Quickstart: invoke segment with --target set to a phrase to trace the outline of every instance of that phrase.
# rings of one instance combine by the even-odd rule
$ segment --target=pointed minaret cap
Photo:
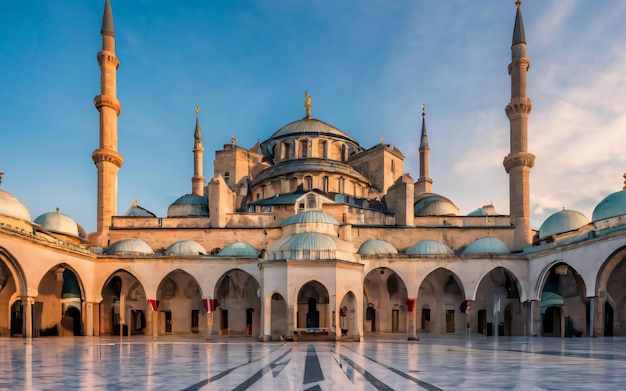
[[[114,38],[114,27],[113,16],[111,6],[109,0],[105,0],[105,6],[103,16],[102,26],[101,31],[101,35],[108,35]]]
[[[514,45],[521,43],[526,43],[525,33],[524,28],[521,11],[521,1],[516,1],[516,5],[517,9],[514,29],[512,43]]]
[[[423,112],[422,113],[422,124],[421,135],[420,148],[429,148],[425,120],[425,115],[426,117],[425,110],[425,106],[423,103],[421,106]]]
[[[197,106],[195,107],[196,117],[196,121],[195,130],[194,134],[195,144],[194,144],[196,148],[202,144],[202,140],[201,129],[199,123],[199,107]]]

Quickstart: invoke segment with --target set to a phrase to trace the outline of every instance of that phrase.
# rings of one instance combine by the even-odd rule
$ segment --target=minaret
[[[526,42],[521,11],[521,1],[516,1],[517,9],[511,49],[512,53],[512,61],[507,68],[511,79],[511,102],[504,108],[510,122],[510,152],[504,159],[503,164],[509,176],[510,210],[511,224],[515,227],[513,251],[519,251],[524,247],[530,244],[532,240],[532,233],[530,225],[529,174],[534,164],[535,156],[528,152],[527,139],[528,141],[527,126],[528,118],[532,109],[532,101],[527,96],[526,86],[527,72],[530,66],[530,62],[526,57]]]
[[[100,133],[99,148],[93,152],[92,157],[98,171],[97,231],[92,240],[94,245],[103,246],[108,245],[107,241],[108,231],[111,224],[111,217],[117,214],[117,173],[123,162],[123,157],[118,151],[117,122],[121,107],[116,95],[116,71],[120,64],[115,54],[115,44],[113,16],[109,0],[105,0],[105,4],[101,31],[102,39],[102,50],[96,55],[101,69],[101,94],[94,98],[94,103],[100,114]]]
[[[195,110],[196,114],[196,122],[194,136],[194,147],[193,151],[194,157],[194,175],[192,178],[192,194],[200,196],[204,196],[204,191],[205,179],[203,175],[203,154],[204,150],[202,144],[202,138],[201,131],[198,118],[199,108],[196,106]]]
[[[419,150],[420,160],[420,176],[415,185],[415,194],[426,193],[432,193],[432,180],[429,176],[429,149],[425,120],[425,105],[421,104],[422,112],[422,119],[421,138]]]

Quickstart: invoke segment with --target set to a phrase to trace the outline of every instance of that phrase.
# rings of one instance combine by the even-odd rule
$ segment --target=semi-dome
[[[27,221],[31,221],[30,213],[24,204],[18,199],[11,194],[3,190],[0,190],[0,215],[8,216],[13,218]]]
[[[324,223],[336,225],[342,224],[332,216],[318,210],[309,210],[307,211],[301,212],[295,215],[290,216],[284,220],[280,225],[282,227],[289,225],[301,223]]]
[[[542,224],[539,230],[538,238],[544,238],[553,235],[561,234],[567,232],[576,230],[588,224],[589,220],[581,213],[577,211],[564,209],[557,212],[548,217]]]
[[[423,240],[418,242],[406,249],[405,253],[412,255],[450,255],[454,254],[453,250],[445,244],[439,241],[435,240]]]
[[[193,194],[186,194],[180,197],[169,206],[167,215],[170,217],[190,217],[192,216],[205,217],[209,216],[208,201],[207,197],[205,197]]]
[[[57,210],[56,212],[51,212],[45,213],[36,218],[34,222],[40,225],[45,230],[58,233],[70,235],[78,237],[79,235],[78,225],[73,219],[66,215],[61,213]]]
[[[383,240],[373,239],[369,239],[362,244],[358,250],[358,254],[363,255],[380,255],[397,254],[398,252],[394,246],[387,242]]]
[[[459,213],[459,209],[452,201],[445,197],[434,193],[423,193],[417,196],[414,206],[414,217],[435,216],[457,216]]]
[[[309,136],[313,135],[317,137],[320,136],[330,136],[344,139],[358,145],[358,142],[344,132],[337,128],[320,120],[312,118],[302,118],[302,119],[292,122],[282,127],[271,136],[270,139],[278,139],[293,136]]]
[[[260,251],[256,250],[254,247],[247,243],[238,241],[228,245],[218,252],[217,256],[242,257],[258,257]]]
[[[626,190],[622,190],[611,194],[604,198],[595,208],[592,214],[592,221],[595,222],[623,215],[626,215]]]
[[[183,256],[203,255],[207,255],[207,252],[203,246],[196,242],[191,240],[183,240],[174,243],[167,248],[165,252],[166,255]]]
[[[466,247],[463,253],[466,254],[494,253],[506,254],[511,252],[507,245],[498,238],[490,237],[485,237],[476,240]]]
[[[137,239],[124,239],[114,243],[104,252],[108,255],[145,255],[154,254],[154,252],[150,246],[145,242],[141,240]]]

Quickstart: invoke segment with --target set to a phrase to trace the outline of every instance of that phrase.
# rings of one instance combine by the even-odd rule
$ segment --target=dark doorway
[[[81,315],[79,310],[75,307],[71,306],[66,310],[65,316],[70,317],[72,320],[72,327],[74,336],[78,336],[82,335],[81,319]]]
[[[552,306],[547,308],[544,314],[543,321],[543,336],[562,337],[561,328],[562,330],[561,319],[562,310],[558,307]]]
[[[319,311],[317,311],[317,298],[308,298],[308,311],[306,316],[307,328],[319,328]]]
[[[247,308],[246,311],[246,335],[248,336],[252,336],[252,324],[254,308]]]
[[[171,311],[162,311],[163,315],[164,313],[165,327],[165,333],[171,333],[172,331],[172,315]]]
[[[483,309],[478,311],[478,333],[483,334],[481,335],[487,336],[488,334],[487,319],[487,311]]]
[[[446,333],[454,333],[455,331],[455,311],[453,310],[446,310]]]
[[[422,308],[421,325],[421,329],[425,331],[431,331],[430,328],[430,318],[431,314],[430,309],[426,308],[424,308],[423,310]]]
[[[604,309],[604,336],[613,336],[613,332],[614,312],[612,306],[607,302],[605,302]]]
[[[397,333],[399,329],[399,310],[397,309],[393,309],[392,312],[392,332]]]
[[[191,329],[192,333],[198,333],[199,331],[199,310],[192,310],[191,315]]]
[[[23,314],[22,310],[21,299],[14,302],[11,308],[11,336],[18,335],[22,335],[23,331]]]

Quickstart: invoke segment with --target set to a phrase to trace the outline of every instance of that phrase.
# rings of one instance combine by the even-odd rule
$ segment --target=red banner
[[[158,300],[149,299],[148,301],[149,305],[153,311],[158,311]]]
[[[211,313],[214,312],[215,308],[215,299],[204,299],[202,300],[204,308],[207,313]]]
[[[414,298],[408,298],[406,302],[408,312],[412,312],[415,310],[416,304],[416,299]]]

